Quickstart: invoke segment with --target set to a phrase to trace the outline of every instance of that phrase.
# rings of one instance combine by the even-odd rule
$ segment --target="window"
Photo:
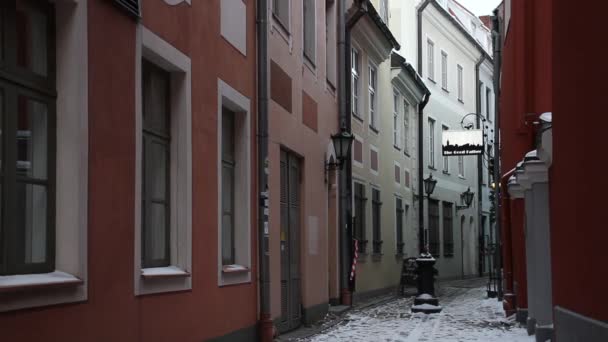
[[[315,0],[303,0],[303,32],[304,56],[311,64],[315,65],[316,61],[316,29]]]
[[[485,91],[485,87],[483,82],[480,82],[479,85],[479,90],[478,94],[480,103],[480,106],[483,107],[484,95]],[[486,119],[488,114],[486,111]],[[482,109],[483,108],[480,108],[480,112]]]
[[[368,68],[369,72],[369,107],[370,125],[374,130],[378,130],[377,103],[377,96],[376,92],[377,86],[377,69],[370,64]]]
[[[381,207],[382,203],[380,197],[380,191],[377,189],[372,189],[372,207],[373,241],[373,254],[381,254],[382,252],[381,227]]]
[[[170,241],[171,235],[170,226],[171,208],[169,195],[171,191],[170,156],[171,135],[170,90],[170,74],[144,59],[142,63],[142,106],[143,122],[142,141],[143,155],[142,180],[142,268],[170,266],[171,245]]]
[[[222,80],[218,80],[218,146],[217,186],[218,220],[218,286],[251,282],[251,205],[250,201],[251,187],[251,173],[250,100]]]
[[[404,184],[406,188],[410,188],[410,175],[409,171],[406,170],[404,174]]]
[[[396,236],[397,242],[396,246],[397,248],[397,254],[399,255],[403,254],[404,241],[403,234],[403,228],[404,210],[402,200],[401,198],[396,198]]]
[[[382,19],[387,26],[388,26],[389,22],[389,11],[388,0],[380,0],[379,8],[380,10],[379,12]]]
[[[351,98],[352,114],[360,118],[359,107],[359,98],[360,86],[359,82],[360,74],[360,64],[359,53],[354,47],[351,51],[351,73],[352,81]]]
[[[399,96],[398,92],[394,89],[393,96],[393,137],[394,147],[399,148],[400,148],[400,140],[401,142],[400,130],[401,126],[399,122]]]
[[[458,77],[458,100],[461,102],[463,102],[463,70],[462,66],[458,65],[457,67]]]
[[[395,162],[394,169],[394,177],[395,185],[398,187],[400,187],[401,183],[401,168],[399,163]]]
[[[88,216],[87,211],[89,163],[89,109],[88,94],[87,19],[86,4],[60,1],[2,1],[0,8],[0,126],[0,275],[11,275],[7,277],[0,276],[0,291],[11,300],[0,300],[0,312],[43,306],[87,301]],[[59,279],[64,290],[59,291],[54,287]],[[35,291],[23,291],[27,287],[36,287]],[[38,273],[34,278],[30,273]]]
[[[279,23],[285,31],[289,32],[290,18],[290,14],[289,12],[291,0],[273,0],[272,5],[272,12],[273,16]]]
[[[140,15],[140,9],[139,0],[115,0],[115,2],[131,15],[135,17],[139,17]]]
[[[337,41],[336,32],[337,34],[336,17],[336,11],[335,0],[326,0],[325,16],[326,44],[326,79],[333,91],[336,87],[336,69],[337,57],[336,55]]]
[[[430,39],[428,40],[427,41],[427,65],[428,69],[427,74],[429,79],[433,81],[434,79],[434,44]]]
[[[166,292],[189,290],[192,284],[190,274],[192,262],[192,170],[191,97],[191,59],[151,31],[142,26],[138,26],[137,33],[136,98],[135,133],[135,181],[134,212],[135,216],[134,265],[133,270],[135,294],[139,295]]]
[[[403,148],[405,153],[409,153],[409,129],[410,131],[409,124],[409,105],[404,99],[403,103],[403,107],[404,127],[403,131],[404,139],[404,144]]]
[[[454,249],[453,226],[453,204],[448,202],[443,202],[443,246],[444,244],[443,252],[445,257],[452,257],[454,254]]]
[[[458,156],[458,167],[459,177],[464,178],[465,176],[465,175],[464,156]]]
[[[449,174],[449,157],[447,156],[443,156],[443,171],[444,173]],[[443,125],[442,128],[443,133],[449,129],[447,126]]]
[[[448,56],[446,52],[442,51],[441,53],[442,57],[441,65],[442,75],[442,86],[443,90],[448,90]]]
[[[491,91],[489,87],[486,87],[486,94],[485,98],[486,102],[486,117],[489,121],[490,120],[492,119],[491,112]]]
[[[4,32],[5,37],[1,42],[4,62],[0,67],[1,73],[0,80],[0,260],[0,275],[7,275],[54,272],[55,268],[55,195],[56,98],[54,94],[56,90],[53,42],[55,38],[53,13],[55,8],[47,2],[13,1],[10,6],[2,5],[0,17],[13,17],[12,21],[2,22],[6,26],[16,26]],[[7,48],[9,41],[16,45]]]
[[[353,164],[359,167],[363,167],[363,141],[359,138],[356,135],[352,147],[353,151],[352,156],[353,154]]]
[[[221,148],[222,152],[221,194],[222,198],[221,204],[222,208],[222,218],[221,216],[222,233],[221,237],[222,241],[221,245],[222,251],[222,265],[229,265],[235,264],[234,220],[235,214],[234,202],[235,192],[235,168],[236,164],[235,155],[235,113],[224,107],[222,110],[222,144]]]
[[[429,240],[428,252],[435,257],[439,256],[440,241],[439,230],[439,202],[436,200],[429,199],[428,219],[429,225],[429,234],[428,232]]]
[[[434,120],[429,118],[428,120],[429,130],[429,167],[434,168],[435,166],[435,122]]]
[[[487,159],[489,160],[493,158],[494,158],[493,153],[493,147],[492,145],[488,145],[487,150],[488,150],[487,153],[488,154]],[[493,176],[492,171],[488,166],[488,175],[487,173],[488,180],[488,184],[489,186],[492,182]]]
[[[366,216],[365,218],[367,198],[365,196],[365,187],[363,184],[354,182],[354,212],[355,216],[354,221],[354,234],[355,238],[359,241],[359,251],[362,253],[366,253],[366,246],[368,241],[366,237]]]

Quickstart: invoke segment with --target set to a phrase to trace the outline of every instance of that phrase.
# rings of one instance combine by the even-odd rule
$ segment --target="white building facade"
[[[390,2],[390,26],[403,47],[400,52],[408,61],[417,66],[418,71],[431,93],[430,100],[424,111],[423,124],[423,151],[420,155],[423,159],[423,179],[432,175],[438,182],[432,195],[424,200],[424,224],[429,250],[436,259],[440,278],[452,278],[473,276],[482,271],[483,219],[489,212],[488,190],[480,184],[488,184],[487,158],[480,163],[477,156],[443,157],[441,145],[442,132],[446,130],[461,130],[468,124],[477,125],[477,116],[468,113],[485,113],[485,94],[487,85],[490,92],[490,104],[493,98],[492,79],[492,63],[487,39],[483,39],[484,25],[473,15],[471,20],[464,21],[466,10],[450,0],[441,1],[431,0],[405,0]],[[462,203],[461,194],[469,189],[475,193],[474,201],[467,207]],[[482,93],[482,82],[484,98],[480,97]]]

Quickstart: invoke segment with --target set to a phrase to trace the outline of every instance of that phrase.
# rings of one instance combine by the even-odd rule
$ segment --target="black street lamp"
[[[424,179],[424,184],[425,192],[430,199],[430,196],[434,191],[437,181],[438,180],[433,179],[433,177],[431,173],[429,177],[430,178]]]
[[[460,195],[461,199],[461,201],[466,205],[457,205],[456,208],[457,211],[469,208],[474,198],[475,193],[471,191],[470,186],[467,190]]]
[[[349,157],[349,154],[354,137],[353,135],[347,131],[345,127],[342,127],[340,133],[337,133],[331,136],[332,142],[334,148],[335,154],[337,161],[335,162],[326,163],[326,170],[328,171],[332,169],[341,169],[343,165],[345,160]]]
[[[438,304],[438,300],[435,296],[434,282],[435,270],[434,265],[436,261],[428,251],[428,241],[426,241],[427,234],[423,234],[418,238],[423,239],[426,251],[421,252],[421,255],[416,259],[418,278],[418,294],[414,301],[414,306],[412,306],[412,312],[422,312],[428,314],[441,312],[442,308]],[[423,180],[424,184],[424,191],[429,199],[435,188],[438,180],[433,179],[432,174],[429,177]]]

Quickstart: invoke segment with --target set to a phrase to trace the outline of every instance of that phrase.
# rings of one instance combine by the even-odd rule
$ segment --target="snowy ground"
[[[410,309],[414,298],[401,298],[379,306],[352,312],[346,315],[341,323],[329,329],[302,341],[313,342],[346,341],[440,342],[467,342],[471,341],[486,342],[504,341],[509,342],[527,342],[534,341],[533,337],[527,336],[526,331],[511,320],[505,319],[500,303],[495,299],[485,299],[485,289],[481,287],[473,288],[444,287],[439,301],[444,310],[439,314],[427,315],[420,313],[412,314]]]

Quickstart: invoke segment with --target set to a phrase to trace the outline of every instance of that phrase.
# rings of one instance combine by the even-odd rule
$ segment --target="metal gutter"
[[[418,153],[419,157],[418,159],[419,163],[418,168],[418,188],[419,210],[419,253],[420,255],[426,252],[426,240],[424,232],[424,166],[424,152],[423,145],[424,141],[423,137],[424,115],[424,109],[428,103],[430,98],[431,93],[428,89],[423,100],[419,105],[418,110],[418,114],[419,118],[418,123]]]
[[[268,41],[268,0],[257,0],[257,34],[257,125],[258,132],[257,136],[258,148],[258,188],[259,193],[258,212],[258,237],[259,267],[259,327],[260,341],[269,342],[273,341],[273,324],[271,315],[270,300],[269,233],[269,218],[267,214],[268,204],[268,174],[269,170],[268,151],[268,120],[269,84],[268,78],[269,72]]]

